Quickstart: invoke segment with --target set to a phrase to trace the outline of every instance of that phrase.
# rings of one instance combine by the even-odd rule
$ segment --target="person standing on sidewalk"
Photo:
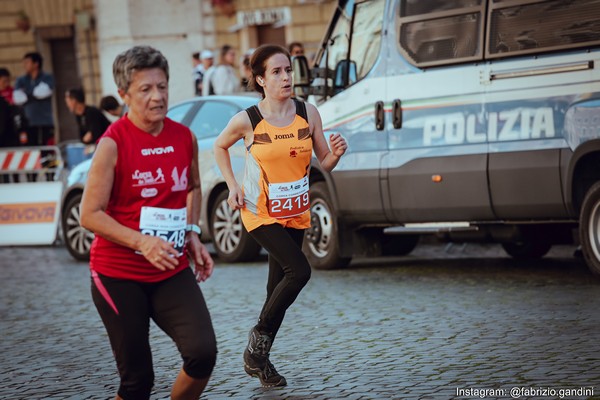
[[[216,340],[210,316],[198,283],[207,279],[212,273],[214,262],[199,239],[200,229],[196,224],[200,216],[201,191],[196,138],[188,128],[167,118],[169,69],[166,58],[156,49],[146,46],[136,46],[118,55],[113,63],[113,74],[120,95],[129,108],[129,112],[110,126],[99,142],[92,162],[81,205],[81,225],[96,234],[91,248],[90,263],[92,279],[92,295],[95,305],[106,328],[121,379],[116,399],[149,399],[154,380],[154,376],[149,338],[149,323],[151,319],[174,340],[183,360],[183,365],[172,387],[171,399],[198,399],[206,386],[216,361]],[[193,272],[186,254],[193,265]]]
[[[220,61],[218,65],[210,67],[204,74],[202,89],[202,96],[213,95],[230,95],[241,91],[240,81],[236,74],[234,67],[236,52],[230,45],[225,45],[221,48],[220,55]]]
[[[26,144],[29,146],[39,146],[54,145],[54,124],[52,106],[52,96],[54,89],[54,80],[53,76],[43,71],[43,57],[37,52],[26,53],[23,59],[23,65],[25,74],[17,78],[14,88],[13,97],[14,104],[22,106],[27,120],[27,140]]]
[[[283,386],[287,384],[286,379],[277,372],[270,360],[270,350],[286,313],[310,278],[311,268],[302,250],[304,230],[310,226],[309,171],[313,150],[322,167],[331,172],[347,149],[346,141],[338,134],[329,136],[329,148],[323,133],[320,115],[313,105],[292,99],[292,73],[290,56],[286,49],[275,45],[262,45],[255,50],[250,61],[253,76],[250,84],[264,97],[257,105],[235,115],[218,137],[214,146],[215,158],[229,189],[228,202],[231,208],[240,210],[243,223],[250,234],[268,253],[269,270],[266,299],[257,323],[250,331],[248,344],[243,355],[245,372],[259,378],[263,386]],[[243,189],[235,180],[228,149],[242,138],[247,150]]]

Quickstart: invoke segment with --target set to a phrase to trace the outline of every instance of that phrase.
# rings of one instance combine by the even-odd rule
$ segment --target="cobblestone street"
[[[264,389],[243,371],[241,356],[249,328],[255,323],[264,298],[267,271],[266,258],[248,264],[217,264],[213,277],[201,285],[213,318],[219,344],[217,365],[203,399],[430,399],[482,398],[480,390],[489,390],[484,398],[511,398],[510,388],[547,388],[554,396],[525,392],[520,398],[560,398],[558,390],[571,390],[572,399],[600,398],[600,281],[591,275],[582,263],[571,257],[573,248],[557,248],[541,261],[527,262],[509,259],[498,246],[466,246],[422,245],[410,257],[356,261],[346,270],[313,272],[311,281],[288,313],[271,353],[273,362],[289,383],[284,389]],[[74,261],[63,247],[0,248],[0,329],[2,333],[0,393],[1,399],[113,399],[119,382],[105,331],[90,299],[88,265]],[[170,386],[180,366],[179,355],[168,337],[153,325],[152,340],[156,377],[153,399],[168,398]]]

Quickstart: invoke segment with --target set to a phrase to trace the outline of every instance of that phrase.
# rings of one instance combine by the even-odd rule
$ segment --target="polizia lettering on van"
[[[435,144],[449,144],[478,143],[502,141],[511,141],[554,137],[555,133],[553,113],[551,107],[541,107],[536,109],[522,108],[487,113],[487,131],[482,132],[477,130],[477,115],[458,113],[429,117],[424,121],[423,136],[423,145],[427,146]]]

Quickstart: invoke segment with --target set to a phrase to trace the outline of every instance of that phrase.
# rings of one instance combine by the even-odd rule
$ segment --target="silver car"
[[[235,96],[219,96],[199,97],[173,105],[167,113],[168,117],[189,127],[198,139],[199,155],[199,164],[202,188],[202,208],[200,224],[202,228],[202,241],[212,241],[219,258],[227,262],[245,261],[254,259],[260,251],[260,247],[249,235],[243,227],[238,211],[232,211],[227,204],[228,189],[214,159],[213,145],[216,138],[234,114],[257,103],[259,99],[253,96],[237,95]],[[67,187],[63,196],[61,221],[64,240],[68,250],[73,257],[80,260],[88,260],[94,234],[81,227],[79,207],[91,160],[87,160],[73,168],[68,177]],[[244,166],[244,144],[240,141],[230,149],[232,166],[237,178],[241,182]]]

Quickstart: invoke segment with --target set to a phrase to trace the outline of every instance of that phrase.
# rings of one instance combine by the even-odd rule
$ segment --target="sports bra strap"
[[[295,98],[293,98],[294,101],[296,105],[296,114],[303,118],[304,120],[308,122],[307,112],[305,103],[302,101],[300,101]]]
[[[245,110],[250,118],[252,124],[253,132],[256,128],[256,127],[264,118],[260,112],[259,108],[255,104],[254,106],[249,107]],[[308,122],[307,112],[305,103],[294,98],[293,98],[296,108],[296,114],[303,118],[304,120]]]
[[[249,116],[250,119],[252,124],[253,131],[255,130],[257,125],[262,121],[263,117],[260,112],[257,106],[253,105],[245,110]]]

